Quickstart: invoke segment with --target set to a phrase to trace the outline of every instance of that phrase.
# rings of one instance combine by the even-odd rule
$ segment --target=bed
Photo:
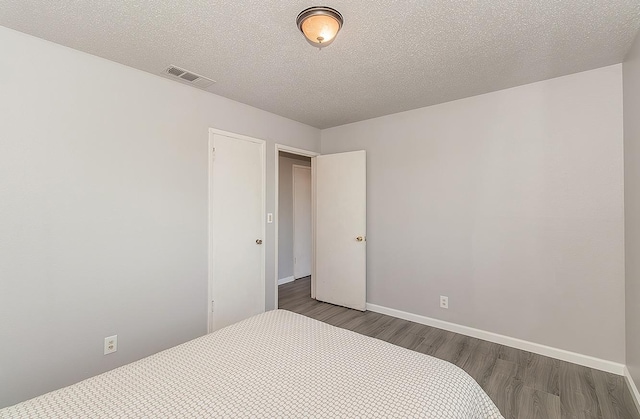
[[[70,386],[1,410],[0,418],[99,418],[104,417],[139,418],[273,417],[313,417],[324,418],[347,417],[404,417],[485,419],[502,417],[495,405],[471,377],[453,364],[283,310],[275,310],[248,319],[218,331]]]

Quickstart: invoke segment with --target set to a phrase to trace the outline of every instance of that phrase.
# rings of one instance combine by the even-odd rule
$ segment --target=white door
[[[294,259],[294,279],[302,278],[311,275],[312,222],[311,213],[311,168],[297,165],[293,165],[293,217],[294,231],[293,237]]]
[[[211,306],[210,331],[214,331],[254,315],[265,311],[264,247],[265,179],[265,163],[264,142],[246,137],[233,137],[212,132],[210,141],[212,154],[210,183],[211,223],[211,281],[210,286]]]
[[[357,151],[329,155],[319,156],[312,159],[313,183],[314,254],[312,282],[312,292],[317,300],[364,311],[366,306],[366,151]]]

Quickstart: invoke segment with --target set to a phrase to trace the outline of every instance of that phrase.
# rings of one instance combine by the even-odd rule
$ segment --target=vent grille
[[[200,77],[196,75],[188,72],[180,76],[181,78],[190,82],[192,82],[198,79]]]
[[[171,65],[163,71],[163,75],[168,75],[171,79],[178,80],[190,85],[200,88],[204,89],[215,83],[215,81],[206,77],[200,75],[181,68],[176,66]]]
[[[167,73],[178,77],[185,73],[184,72],[184,71],[175,67],[170,67],[167,69]]]

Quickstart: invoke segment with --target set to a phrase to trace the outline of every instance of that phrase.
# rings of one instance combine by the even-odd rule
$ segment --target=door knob
[[[365,241],[363,240],[365,239],[361,236],[357,236],[359,237],[356,237],[356,240],[359,242]]]
[[[262,240],[260,239],[256,239],[256,244],[260,245],[262,244]]]

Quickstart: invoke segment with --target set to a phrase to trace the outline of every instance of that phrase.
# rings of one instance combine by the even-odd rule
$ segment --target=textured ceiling
[[[175,0],[171,2],[155,0],[0,0],[0,24],[26,33],[156,74],[172,63],[218,81],[208,91],[320,128],[325,128],[452,100],[621,62],[640,26],[640,0],[331,0],[317,4],[312,0]],[[346,23],[334,43],[320,52],[310,46],[298,31],[295,22],[296,15],[307,7],[320,4],[334,7],[343,14]]]

